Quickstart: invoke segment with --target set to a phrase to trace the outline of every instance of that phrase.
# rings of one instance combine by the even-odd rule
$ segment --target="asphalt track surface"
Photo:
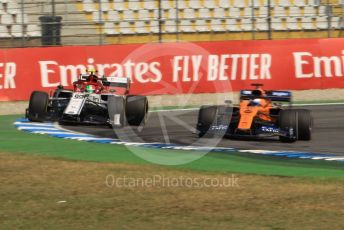
[[[183,145],[193,145],[214,146],[215,144],[219,147],[230,147],[239,149],[256,150],[296,151],[318,153],[330,153],[344,156],[344,105],[318,105],[314,106],[305,106],[297,108],[303,108],[310,109],[314,118],[314,123],[312,141],[299,141],[292,143],[282,143],[276,138],[257,140],[241,139],[243,140],[220,138],[215,139],[205,138],[199,143],[200,140],[195,133],[195,127],[197,120],[198,110],[168,111],[150,112],[145,126],[138,129],[125,128],[120,130],[117,129],[116,132],[110,128],[105,126],[62,126],[66,129],[89,134],[110,138],[119,138],[124,141],[129,141],[151,143],[153,142],[178,144]]]

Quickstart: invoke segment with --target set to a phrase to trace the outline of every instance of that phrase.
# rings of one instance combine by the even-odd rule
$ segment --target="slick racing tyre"
[[[107,109],[108,107],[108,112],[110,123],[113,127],[122,127],[126,125],[125,112],[125,100],[123,97],[119,96],[109,96],[107,102],[108,104]]]
[[[148,110],[148,102],[147,97],[143,96],[129,95],[126,99],[126,117],[127,121],[130,126],[139,126],[146,123],[146,121]]]
[[[280,141],[285,142],[293,142],[297,140],[310,140],[311,138],[311,133],[312,129],[313,121],[311,114],[309,110],[301,109],[286,109],[288,110],[283,110],[280,112],[279,121],[279,126],[281,130],[288,131],[291,129],[294,131],[293,136],[290,137],[280,136]]]
[[[30,97],[28,112],[28,118],[30,121],[37,122],[43,122],[47,114],[47,110],[49,101],[49,97],[47,93],[45,92],[37,91],[33,91]]]
[[[201,106],[198,115],[197,127],[196,128],[199,133],[199,137],[203,137],[207,132],[213,123],[216,117],[217,110],[217,106]]]
[[[295,110],[287,109],[285,110],[281,110],[279,114],[279,126],[281,130],[288,132],[290,132],[290,130],[293,130],[293,136],[288,136],[290,137],[284,136],[280,136],[279,138],[281,142],[292,142],[296,141],[297,137],[297,133],[296,135],[297,129],[297,114]]]
[[[305,109],[297,109],[296,111],[298,115],[298,140],[311,140],[311,136],[313,124],[313,119],[309,110]]]

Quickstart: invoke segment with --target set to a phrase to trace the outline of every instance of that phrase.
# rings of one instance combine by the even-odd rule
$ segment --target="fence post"
[[[163,42],[162,41],[162,14],[161,10],[163,9],[161,9],[162,3],[161,5],[161,0],[158,0],[158,9],[159,7],[158,16],[158,25],[159,29],[158,27],[159,43]]]
[[[254,0],[252,0],[251,3],[252,3],[251,6],[252,4],[251,8],[252,6],[251,13],[251,23],[252,35],[252,39],[255,40],[255,29],[254,24],[255,20],[255,16],[254,12],[255,8]]]
[[[176,42],[179,42],[179,9],[178,0],[175,1],[176,5],[176,20],[175,18],[176,26]]]
[[[268,39],[271,40],[272,38],[272,32],[271,17],[271,0],[268,0],[268,7],[267,5],[268,9]]]
[[[21,45],[23,48],[26,44],[24,33],[25,33],[24,26],[24,14],[25,16],[24,7],[24,0],[21,0],[21,22],[20,22],[22,26],[22,40]]]

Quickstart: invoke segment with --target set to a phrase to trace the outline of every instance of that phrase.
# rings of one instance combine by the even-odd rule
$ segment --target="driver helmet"
[[[252,101],[252,105],[256,106],[261,105],[262,99],[257,98]]]
[[[92,85],[87,85],[86,87],[86,91],[89,93],[93,93],[95,91],[95,87]]]
[[[91,75],[94,75],[97,71],[93,68],[89,68],[91,69],[87,69],[86,72]]]

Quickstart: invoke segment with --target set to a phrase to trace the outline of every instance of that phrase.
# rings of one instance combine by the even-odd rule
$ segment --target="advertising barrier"
[[[131,93],[148,95],[171,94],[204,93],[218,93],[232,91],[237,91],[244,88],[250,88],[250,83],[263,83],[266,89],[285,90],[294,90],[340,88],[344,88],[344,39],[304,39],[261,41],[234,41],[183,43],[161,43],[121,45],[87,46],[53,47],[47,48],[21,48],[0,50],[0,101],[28,100],[33,89],[49,92],[59,85],[70,88],[79,75],[91,67],[98,70],[99,75],[126,77],[131,79]]]

